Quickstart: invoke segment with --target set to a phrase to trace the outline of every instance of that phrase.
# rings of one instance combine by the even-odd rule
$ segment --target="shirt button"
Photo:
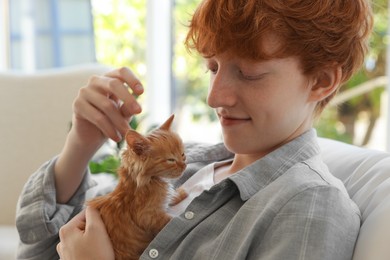
[[[194,218],[194,212],[190,211],[186,211],[188,212],[185,212],[184,217],[188,220],[190,220]]]
[[[159,253],[157,249],[151,249],[149,252],[149,256],[153,259],[157,258],[159,254]]]

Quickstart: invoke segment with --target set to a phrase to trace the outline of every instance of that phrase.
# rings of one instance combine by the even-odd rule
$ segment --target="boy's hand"
[[[112,71],[102,76],[95,76],[91,78],[86,86],[80,89],[79,93],[74,102],[73,107],[73,124],[61,153],[56,162],[54,170],[55,174],[56,192],[58,203],[67,203],[79,187],[84,175],[86,169],[90,160],[102,144],[109,138],[117,142],[121,140],[129,128],[129,122],[132,116],[141,112],[141,108],[135,97],[143,93],[143,88],[140,82],[134,74],[127,68],[121,68]]]
[[[60,242],[57,246],[57,251],[61,260],[96,259],[108,260],[115,259],[114,250],[104,224],[98,211],[88,206],[85,210],[76,216],[60,229],[59,236],[60,234]]]
[[[129,68],[124,67],[119,69],[114,70],[102,76],[95,76],[91,78],[86,86],[80,89],[79,93],[73,104],[73,113],[74,111],[73,124],[74,130],[80,142],[88,144],[93,143],[100,143],[108,137],[118,142],[128,129],[130,119],[133,115],[141,112],[141,107],[137,102],[135,97],[143,93],[143,88],[140,82]]]

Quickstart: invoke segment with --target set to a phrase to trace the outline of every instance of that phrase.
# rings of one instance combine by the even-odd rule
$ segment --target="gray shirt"
[[[331,260],[344,259],[352,259],[353,251],[360,227],[360,214],[358,208],[350,199],[342,183],[331,175],[320,157],[320,152],[314,129],[304,134],[202,193],[191,202],[183,214],[173,219],[167,225],[155,238],[144,252],[140,259],[314,259],[327,259]],[[89,173],[68,205],[56,205],[53,172],[54,160],[46,164],[33,175],[25,186],[20,198],[17,214],[17,225],[21,239],[18,254],[18,259],[54,259],[58,257],[55,250],[59,228],[81,210],[85,196],[85,192],[91,185]],[[200,169],[210,163],[227,159],[233,156],[222,144],[209,146],[190,143],[187,147],[187,168],[182,178],[175,184],[178,186]]]

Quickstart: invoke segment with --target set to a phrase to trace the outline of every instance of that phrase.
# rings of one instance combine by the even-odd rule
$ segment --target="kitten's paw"
[[[180,186],[177,190],[176,188],[175,194],[172,199],[170,203],[169,202],[169,206],[174,206],[178,204],[186,198],[188,197],[188,193],[182,188]]]

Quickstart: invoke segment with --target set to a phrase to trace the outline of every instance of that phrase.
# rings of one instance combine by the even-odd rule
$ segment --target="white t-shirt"
[[[217,162],[207,165],[201,169],[188,179],[181,187],[187,192],[188,196],[178,204],[168,208],[168,213],[173,216],[177,216],[184,212],[187,207],[195,197],[199,196],[204,190],[209,190],[213,186],[224,179],[230,175],[222,174],[226,171],[223,170],[231,164],[232,160],[227,160],[225,161]],[[218,176],[216,179],[216,174]],[[221,173],[219,176],[218,173]]]

